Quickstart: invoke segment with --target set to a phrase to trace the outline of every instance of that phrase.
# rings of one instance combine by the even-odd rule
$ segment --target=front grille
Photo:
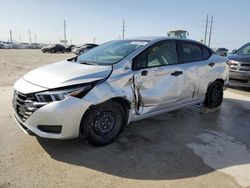
[[[15,90],[13,96],[13,101],[12,99],[13,107],[19,119],[23,122],[25,122],[32,113],[38,109],[38,108],[35,104],[37,101],[34,95],[32,94],[23,94]]]
[[[241,65],[246,67],[250,67],[250,62],[249,64],[243,63]]]
[[[230,70],[241,71],[250,71],[250,64],[246,63],[243,63],[239,62],[239,63],[231,65],[230,68]]]
[[[239,69],[241,71],[250,71],[250,64],[246,63],[241,63],[241,65]]]
[[[250,71],[250,68],[241,67],[239,70],[242,71]]]

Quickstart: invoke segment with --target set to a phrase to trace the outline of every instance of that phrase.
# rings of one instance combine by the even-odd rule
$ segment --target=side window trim
[[[177,40],[171,39],[167,40],[166,40],[158,42],[151,46],[150,46],[135,56],[132,60],[132,70],[136,70],[136,71],[138,70],[147,69],[161,67],[177,65],[181,62],[180,61],[178,51]],[[177,64],[170,64],[162,65],[151,67],[146,66],[146,67],[138,69],[134,69],[134,60],[141,55],[150,51],[151,49],[164,44],[165,43],[167,42],[174,42],[176,46],[177,60]]]

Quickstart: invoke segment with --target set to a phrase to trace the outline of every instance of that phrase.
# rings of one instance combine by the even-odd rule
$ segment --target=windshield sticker
[[[129,43],[132,45],[138,45],[142,46],[147,44],[149,42],[141,41],[133,41]]]

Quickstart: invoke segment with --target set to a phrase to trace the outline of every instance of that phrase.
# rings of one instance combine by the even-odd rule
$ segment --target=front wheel
[[[123,108],[119,103],[115,102],[107,102],[102,104],[91,107],[86,116],[83,120],[81,124],[81,134],[83,138],[87,140],[90,144],[97,146],[101,146],[106,145],[112,142],[119,134],[123,128],[126,120],[125,115],[126,114]]]
[[[223,98],[223,86],[222,82],[218,81],[216,81],[212,83],[209,87],[207,91],[206,96],[205,103],[206,107],[211,108],[216,108],[220,106],[222,102]]]

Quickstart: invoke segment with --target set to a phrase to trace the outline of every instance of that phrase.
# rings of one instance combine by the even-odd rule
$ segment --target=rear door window
[[[203,60],[203,52],[201,46],[198,44],[197,44],[190,42],[182,42],[181,45],[181,51],[182,61],[183,63],[199,61]]]
[[[211,56],[211,52],[208,48],[204,47],[202,47],[203,51],[203,56],[205,60],[209,58]]]

